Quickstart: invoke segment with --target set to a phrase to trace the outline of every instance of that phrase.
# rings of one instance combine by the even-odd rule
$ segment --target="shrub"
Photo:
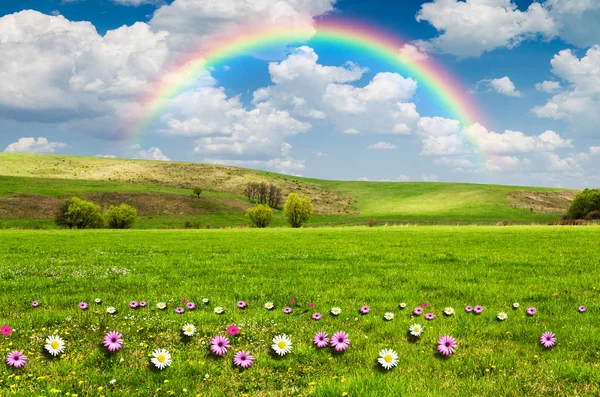
[[[568,214],[571,218],[576,219],[582,219],[589,213],[593,211],[600,211],[600,189],[585,189],[584,191],[578,194],[572,202],[568,210]]]
[[[194,187],[193,192],[194,196],[195,195],[199,198],[202,192],[202,189],[199,187]]]
[[[303,224],[309,220],[313,212],[313,207],[308,196],[299,197],[296,193],[290,193],[284,205],[283,215],[287,218],[288,222],[292,228],[299,228]]]
[[[254,207],[250,208],[246,211],[246,215],[250,220],[253,225],[259,228],[264,228],[270,224],[272,217],[272,209],[267,205],[259,204]]]
[[[104,225],[104,220],[99,206],[87,201],[81,199],[77,197],[74,197],[61,204],[55,217],[55,221],[58,226],[65,226],[71,228],[83,229],[88,228],[102,228]]]
[[[200,222],[195,222],[185,221],[184,226],[187,229],[199,229],[200,227]]]
[[[368,227],[372,227],[377,226],[378,222],[378,220],[373,218],[367,221],[367,225]],[[387,226],[387,222],[385,225]]]
[[[585,220],[600,220],[600,212],[599,210],[595,210],[590,212],[585,216]]]
[[[117,207],[111,205],[108,210],[104,214],[107,226],[112,229],[127,229],[132,227],[136,220],[137,216],[137,211],[138,210],[124,203]]]

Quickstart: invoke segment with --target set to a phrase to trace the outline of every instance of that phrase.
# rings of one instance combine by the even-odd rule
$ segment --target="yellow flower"
[[[348,396],[348,393],[347,392],[343,392],[342,395],[344,397],[344,396]]]
[[[96,390],[101,391],[103,390],[103,386],[99,386],[101,387],[97,387],[99,388]]]
[[[168,383],[169,381],[170,380],[166,379],[165,378],[164,383]]]

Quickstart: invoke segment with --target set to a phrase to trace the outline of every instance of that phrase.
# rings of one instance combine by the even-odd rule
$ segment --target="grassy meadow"
[[[0,396],[380,396],[418,395],[439,396],[512,396],[597,395],[600,391],[600,324],[597,320],[600,309],[600,227],[517,226],[513,227],[426,226],[418,227],[204,230],[0,231],[0,323],[13,326],[12,334],[0,338],[0,351],[24,350],[31,360],[21,371],[0,365]],[[348,332],[352,343],[345,353],[314,349],[311,336],[322,329],[330,335],[339,329]],[[232,351],[219,359],[209,353],[207,341],[235,322],[242,332],[232,339]],[[458,338],[458,352],[445,360],[434,353],[435,340],[445,333]],[[272,337],[282,332],[292,336],[293,352],[282,359],[269,352]],[[44,338],[55,333],[66,339],[66,355],[53,359],[43,353]],[[123,350],[109,355],[99,342],[108,330],[119,330],[125,337]],[[172,353],[173,365],[161,372],[151,367],[148,355],[156,348],[165,348]],[[391,348],[399,353],[399,366],[386,372],[375,362],[382,348]],[[257,360],[251,368],[242,371],[232,366],[232,355],[239,349],[250,350]],[[411,316],[411,309],[426,302],[437,318],[431,321]],[[557,345],[551,349],[540,347],[539,336],[547,330],[556,333]],[[186,322],[195,324],[198,332],[188,342],[181,340],[180,329]],[[426,327],[418,342],[407,337],[408,327],[416,321]],[[184,297],[198,304],[198,308],[180,315],[173,313]],[[463,312],[466,305],[484,305],[485,311],[479,316]],[[130,300],[148,301],[147,308],[129,309]],[[447,305],[456,308],[456,315],[447,318],[442,312]],[[336,318],[328,313],[332,306],[339,306],[343,313]],[[368,315],[359,315],[357,309],[366,304],[372,308]],[[524,315],[529,305],[538,308],[534,317]],[[390,310],[396,318],[386,323],[381,316]],[[495,319],[498,311],[509,313],[506,322]],[[267,300],[276,303],[273,312],[262,308]],[[249,303],[245,311],[235,307],[239,299]],[[77,307],[81,300],[91,304],[86,312]],[[214,306],[224,306],[224,315],[213,314]],[[316,311],[324,314],[319,322],[309,318]],[[164,312],[155,307],[161,300],[169,305]],[[118,309],[113,316],[104,311],[110,304]],[[285,305],[294,308],[288,316],[280,311]],[[578,305],[588,306],[586,313],[577,312]],[[397,307],[401,301],[409,305],[403,311]],[[33,300],[41,302],[39,308],[30,307]],[[103,299],[100,305],[93,303],[94,297]],[[513,301],[522,305],[513,311]],[[203,306],[202,297],[211,301]]]

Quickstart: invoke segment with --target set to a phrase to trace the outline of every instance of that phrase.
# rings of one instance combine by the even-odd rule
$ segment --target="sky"
[[[582,188],[600,186],[600,0],[401,0],[3,0],[0,4],[0,150],[7,152],[45,153],[227,164],[322,179],[381,181],[439,181]],[[325,28],[342,24],[373,34],[366,47],[357,45],[355,37],[345,41],[321,39]],[[268,31],[275,41],[229,52],[227,57],[214,59],[207,55],[253,34]],[[385,38],[390,57],[383,57],[373,49],[384,42],[372,37]],[[455,89],[428,83],[428,77],[438,81],[442,73]],[[426,77],[433,64],[438,72]],[[288,32],[303,32],[288,39]]]

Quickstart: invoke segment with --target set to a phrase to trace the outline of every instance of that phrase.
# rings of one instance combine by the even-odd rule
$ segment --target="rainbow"
[[[254,52],[273,46],[283,46],[308,42],[350,47],[391,65],[405,76],[414,78],[421,88],[425,88],[436,103],[450,116],[460,121],[463,126],[485,121],[477,106],[462,83],[448,72],[432,58],[411,57],[399,52],[406,43],[393,35],[370,26],[353,21],[332,19],[319,21],[316,27],[296,27],[282,24],[276,25],[251,25],[225,32],[204,45],[190,52],[161,73],[159,78],[139,100],[142,108],[140,117],[131,126],[125,127],[127,138],[136,137],[147,131],[159,116],[170,99],[183,92],[210,67],[224,62],[237,56]]]

